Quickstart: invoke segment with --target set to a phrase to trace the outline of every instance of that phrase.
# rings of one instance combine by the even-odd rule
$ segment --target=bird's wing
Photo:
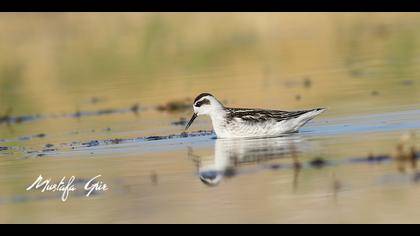
[[[232,120],[236,118],[241,119],[245,121],[252,122],[261,122],[270,120],[274,119],[277,122],[294,118],[298,117],[304,114],[314,110],[291,111],[269,110],[257,109],[235,108],[227,108],[227,113],[226,117],[228,120]]]

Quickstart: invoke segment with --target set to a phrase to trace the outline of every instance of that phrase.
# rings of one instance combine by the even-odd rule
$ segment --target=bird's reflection
[[[230,178],[237,175],[240,167],[267,163],[271,160],[286,158],[290,158],[291,162],[289,166],[295,170],[294,183],[294,187],[297,187],[297,179],[301,166],[298,159],[298,155],[306,145],[303,145],[304,140],[298,135],[292,135],[283,137],[260,139],[218,139],[215,141],[214,156],[201,157],[193,153],[192,149],[189,150],[189,156],[196,165],[198,172],[198,176],[203,183],[210,186],[217,186],[224,178]],[[270,170],[281,167],[275,164],[270,164]]]

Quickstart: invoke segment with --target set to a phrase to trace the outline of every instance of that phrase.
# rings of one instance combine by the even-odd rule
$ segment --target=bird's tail
[[[313,109],[309,110],[296,119],[298,123],[296,127],[296,129],[298,129],[317,116],[326,110],[328,110],[325,108],[315,108],[317,109]]]
[[[315,108],[317,109],[307,110],[309,111],[302,116],[304,119],[308,119],[308,121],[312,119],[322,113],[326,110],[328,109],[325,108]]]

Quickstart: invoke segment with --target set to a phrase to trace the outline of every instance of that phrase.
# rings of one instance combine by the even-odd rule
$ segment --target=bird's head
[[[187,130],[193,122],[197,116],[204,115],[210,115],[214,112],[216,112],[223,108],[223,106],[212,94],[208,93],[202,93],[195,98],[193,105],[194,114],[193,115],[186,127]]]

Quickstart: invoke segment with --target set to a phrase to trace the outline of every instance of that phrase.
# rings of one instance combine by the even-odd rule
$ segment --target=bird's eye
[[[200,101],[197,101],[195,104],[196,107],[199,107],[205,104],[210,105],[210,101],[208,99],[204,99]]]

